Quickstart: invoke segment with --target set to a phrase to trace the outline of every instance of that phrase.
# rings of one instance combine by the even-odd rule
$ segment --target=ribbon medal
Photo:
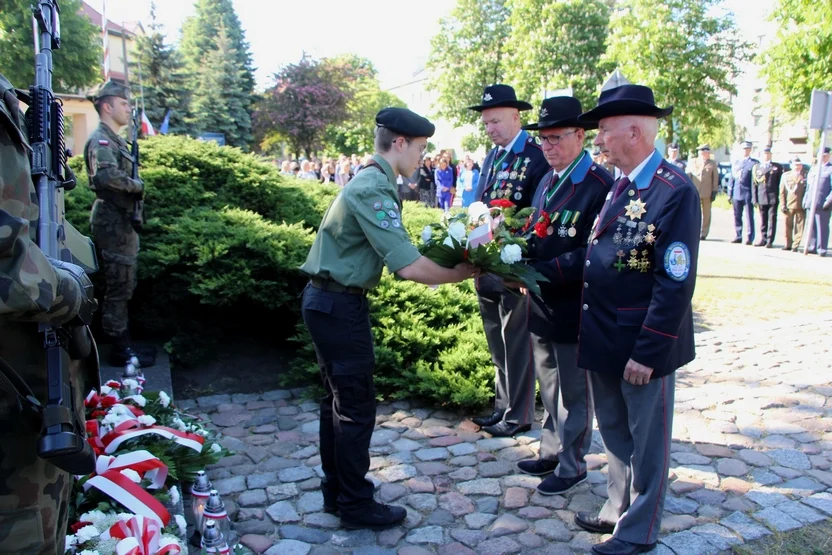
[[[567,233],[569,237],[573,237],[577,236],[576,223],[580,215],[580,211],[577,211],[571,221],[571,226],[568,230]]]

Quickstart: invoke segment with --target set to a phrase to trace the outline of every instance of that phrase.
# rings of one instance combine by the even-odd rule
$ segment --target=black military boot
[[[111,337],[112,345],[108,362],[110,366],[119,367],[123,367],[130,361],[132,357],[136,357],[139,367],[146,368],[154,365],[156,357],[156,349],[153,347],[133,347],[131,343],[129,333],[125,332],[120,335]]]

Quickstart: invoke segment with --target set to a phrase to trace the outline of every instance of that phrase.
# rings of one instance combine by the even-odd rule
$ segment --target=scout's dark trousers
[[[768,245],[772,245],[775,237],[777,224],[778,205],[759,205],[760,219],[760,242]]]
[[[745,223],[747,227],[747,241],[753,242],[755,237],[754,212],[754,207],[750,198],[744,201],[736,200],[732,200],[736,234],[737,239],[742,239],[743,223],[743,212],[745,212]]]
[[[359,512],[373,499],[373,484],[364,478],[370,465],[369,448],[375,422],[376,410],[373,376],[374,356],[368,301],[366,296],[319,290],[310,285],[304,290],[302,306],[303,319],[312,337],[325,390],[320,407],[320,451],[324,477],[322,491],[326,505],[340,508],[343,514]]]

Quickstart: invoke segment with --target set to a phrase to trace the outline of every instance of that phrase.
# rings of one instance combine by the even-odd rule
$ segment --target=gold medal
[[[629,203],[626,209],[627,216],[632,220],[640,219],[647,211],[646,208],[646,203],[639,199],[632,199]]]

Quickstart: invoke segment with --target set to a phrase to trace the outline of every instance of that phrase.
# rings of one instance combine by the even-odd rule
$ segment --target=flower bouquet
[[[484,273],[492,274],[506,281],[521,283],[532,292],[540,293],[538,282],[548,281],[544,276],[522,261],[526,250],[526,239],[518,234],[528,229],[534,209],[528,208],[517,211],[516,205],[507,199],[491,200],[490,207],[481,202],[472,203],[467,211],[451,216],[445,216],[441,222],[426,226],[422,233],[422,244],[418,247],[421,254],[444,267],[452,267],[461,262],[468,262],[477,267]]]

